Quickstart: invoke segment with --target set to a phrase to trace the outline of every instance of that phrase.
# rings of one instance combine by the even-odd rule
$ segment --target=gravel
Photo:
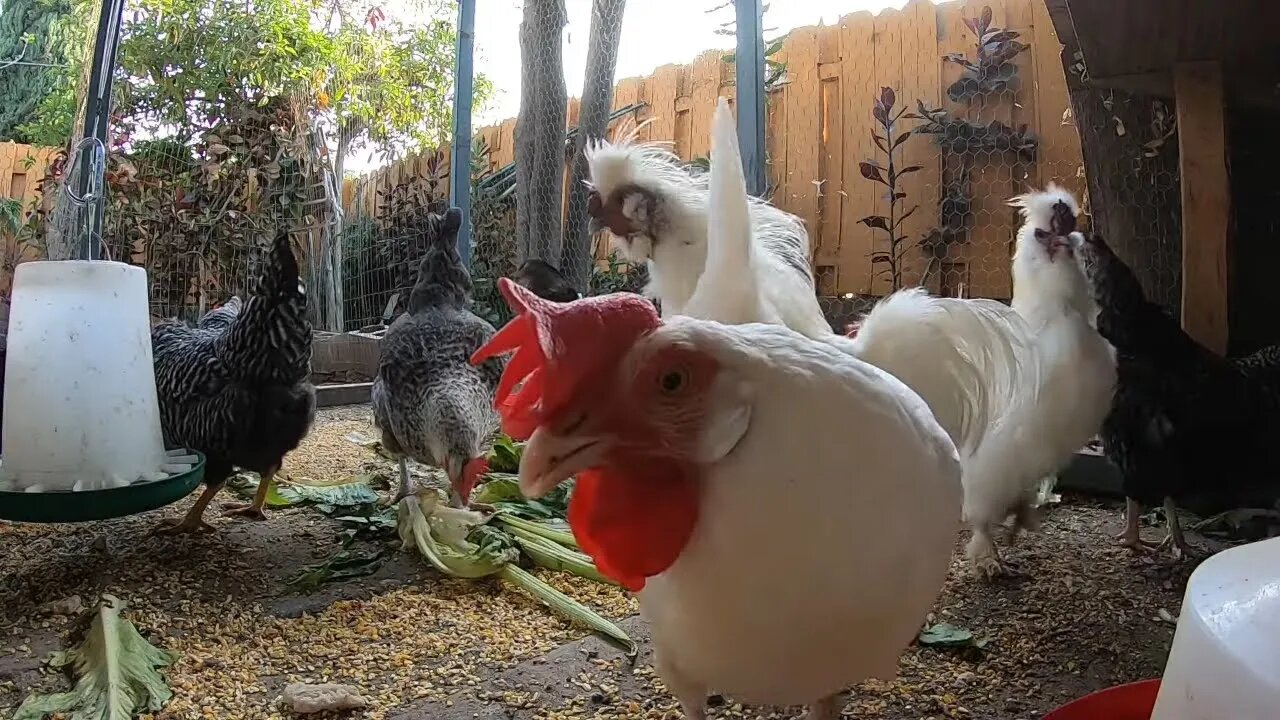
[[[65,680],[41,670],[43,659],[70,640],[77,617],[50,613],[49,606],[78,595],[89,609],[105,591],[128,601],[128,616],[156,645],[178,652],[182,659],[167,672],[175,697],[156,719],[267,720],[294,716],[279,700],[287,684],[348,683],[370,701],[366,709],[308,716],[404,720],[496,718],[677,718],[680,714],[654,674],[645,653],[633,664],[509,585],[444,579],[411,554],[394,552],[374,575],[301,594],[287,584],[303,566],[333,555],[343,527],[310,508],[278,510],[259,523],[208,515],[220,532],[209,536],[169,538],[145,536],[160,515],[179,515],[191,498],[152,514],[82,525],[0,525],[0,715],[7,716],[30,691],[65,688]],[[911,647],[903,656],[897,681],[867,683],[849,693],[846,718],[1031,720],[1071,698],[1114,684],[1160,675],[1183,590],[1193,563],[1174,564],[1132,556],[1109,541],[1121,528],[1119,507],[1069,498],[1048,512],[1043,529],[1006,553],[1022,575],[989,586],[972,581],[959,555],[933,619],[965,627],[987,643],[981,651]],[[286,460],[285,472],[296,480],[320,483],[341,482],[373,468],[391,472],[390,463],[345,439],[352,432],[375,438],[367,406],[323,409],[309,440]],[[644,638],[633,598],[614,588],[553,573],[539,576]],[[720,700],[712,718],[794,717],[795,708],[773,714]],[[389,540],[359,540],[353,549],[373,552]]]

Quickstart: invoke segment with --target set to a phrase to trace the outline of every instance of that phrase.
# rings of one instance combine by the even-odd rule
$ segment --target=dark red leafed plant
[[[962,66],[964,70],[962,76],[948,87],[947,94],[953,102],[967,102],[978,96],[996,94],[1017,89],[1017,68],[1013,58],[1028,49],[1028,45],[1017,40],[1021,33],[992,25],[993,15],[991,6],[985,6],[979,18],[965,18],[964,22],[976,38],[976,59],[971,59],[960,53],[950,53],[943,56],[943,60]]]
[[[911,130],[899,131],[897,124],[907,112],[906,108],[895,109],[896,95],[892,88],[883,87],[873,106],[873,116],[879,128],[870,133],[876,145],[885,155],[885,166],[874,160],[858,163],[862,176],[884,186],[888,215],[872,215],[863,218],[858,222],[884,233],[887,239],[887,249],[874,251],[870,256],[872,267],[878,276],[884,276],[890,281],[893,292],[902,287],[903,260],[906,253],[913,246],[900,231],[902,223],[918,209],[918,204],[902,212],[901,205],[907,194],[899,190],[898,182],[904,176],[922,169],[919,165],[900,167],[898,156],[901,148],[912,136]]]

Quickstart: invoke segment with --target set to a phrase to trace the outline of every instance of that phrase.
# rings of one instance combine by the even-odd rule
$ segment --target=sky
[[[732,9],[726,7],[710,15],[706,12],[728,0],[629,0],[623,24],[615,78],[647,75],[662,64],[690,62],[704,50],[732,48],[734,37],[715,34],[721,23],[734,17]],[[522,0],[477,0],[475,54],[476,71],[492,79],[496,91],[488,106],[473,116],[473,128],[481,128],[516,116],[519,106],[521,61],[518,34],[523,4]],[[904,7],[906,0],[768,0],[764,25],[769,39],[797,27],[820,24],[834,25],[840,16],[853,12]],[[593,0],[565,0],[569,20],[563,38],[563,63],[568,95],[579,96],[582,88]],[[348,171],[363,173],[379,164],[372,154],[359,153],[348,161]]]

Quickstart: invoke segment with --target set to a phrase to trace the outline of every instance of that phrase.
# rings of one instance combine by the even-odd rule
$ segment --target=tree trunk
[[[1088,189],[1088,209],[1091,216],[1091,229],[1104,237],[1122,259],[1132,267],[1150,299],[1178,317],[1180,304],[1181,268],[1181,208],[1177,135],[1171,135],[1149,153],[1143,145],[1160,137],[1152,123],[1161,111],[1172,124],[1174,109],[1172,100],[1092,86],[1071,68],[1076,50],[1070,43],[1063,50],[1062,59],[1067,78],[1074,121],[1080,135]]]
[[[588,193],[586,183],[589,171],[584,149],[589,139],[599,139],[606,135],[613,101],[614,79],[626,0],[594,0],[579,118],[579,131],[574,146],[568,195],[566,227],[560,269],[568,281],[580,292],[587,293],[593,261],[592,237],[588,231],[589,218],[587,213]]]
[[[73,259],[79,257],[80,238],[89,208],[83,208],[72,202],[66,191],[66,187],[76,188],[78,175],[89,170],[80,161],[75,150],[84,137],[84,130],[87,111],[87,93],[93,65],[94,43],[90,41],[82,51],[83,56],[73,62],[80,62],[81,75],[77,87],[78,106],[70,141],[67,147],[67,156],[63,170],[63,177],[56,187],[52,221],[45,224],[45,257],[50,260]],[[88,16],[93,27],[97,28],[97,13]],[[95,1],[88,6],[100,12],[101,3]],[[128,262],[129,258],[113,258],[122,262]],[[103,237],[103,248],[108,238]]]
[[[562,33],[568,19],[563,0],[525,0],[519,35],[522,67],[521,99],[515,132],[516,198],[517,211],[516,228],[518,259],[540,258],[558,267],[562,236],[562,211],[564,160],[564,143],[567,97],[563,74]]]

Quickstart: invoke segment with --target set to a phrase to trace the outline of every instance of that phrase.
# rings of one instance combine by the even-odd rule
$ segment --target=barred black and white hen
[[[167,521],[155,532],[163,534],[213,530],[203,519],[203,512],[236,466],[262,475],[253,503],[233,506],[226,513],[264,520],[263,507],[270,482],[286,454],[301,444],[315,417],[315,389],[309,380],[313,330],[306,314],[306,297],[287,231],[282,231],[274,241],[256,291],[246,302],[236,297],[202,317],[195,328],[175,319],[160,324],[152,329],[152,344],[165,445],[199,450],[206,455],[205,490],[184,519]]]
[[[1181,506],[1203,515],[1241,507],[1268,507],[1280,497],[1280,447],[1275,440],[1280,431],[1280,386],[1275,380],[1280,347],[1265,348],[1246,358],[1225,359],[1198,343],[1181,328],[1179,322],[1147,299],[1135,275],[1100,236],[1073,232],[1071,237],[1099,308],[1097,329],[1116,349],[1118,381],[1114,402],[1101,431],[1106,456],[1121,470],[1126,501],[1126,528],[1119,541],[1137,551],[1150,545],[1139,537],[1139,517],[1143,505],[1164,504],[1169,533],[1163,544],[1172,543],[1177,555],[1189,550],[1178,523],[1177,508]]]
[[[459,209],[451,207],[443,216],[432,215],[426,249],[406,312],[391,324],[382,340],[378,377],[374,381],[371,396],[375,422],[381,432],[383,447],[400,458],[400,486],[393,503],[413,493],[406,457],[444,470],[450,481],[452,505],[466,505],[476,481],[488,468],[484,458],[499,430],[499,419],[493,408],[493,398],[506,360],[492,359],[478,367],[471,366],[468,359],[496,333],[492,325],[467,309],[472,289],[472,280],[457,251],[457,237],[462,217]]]

